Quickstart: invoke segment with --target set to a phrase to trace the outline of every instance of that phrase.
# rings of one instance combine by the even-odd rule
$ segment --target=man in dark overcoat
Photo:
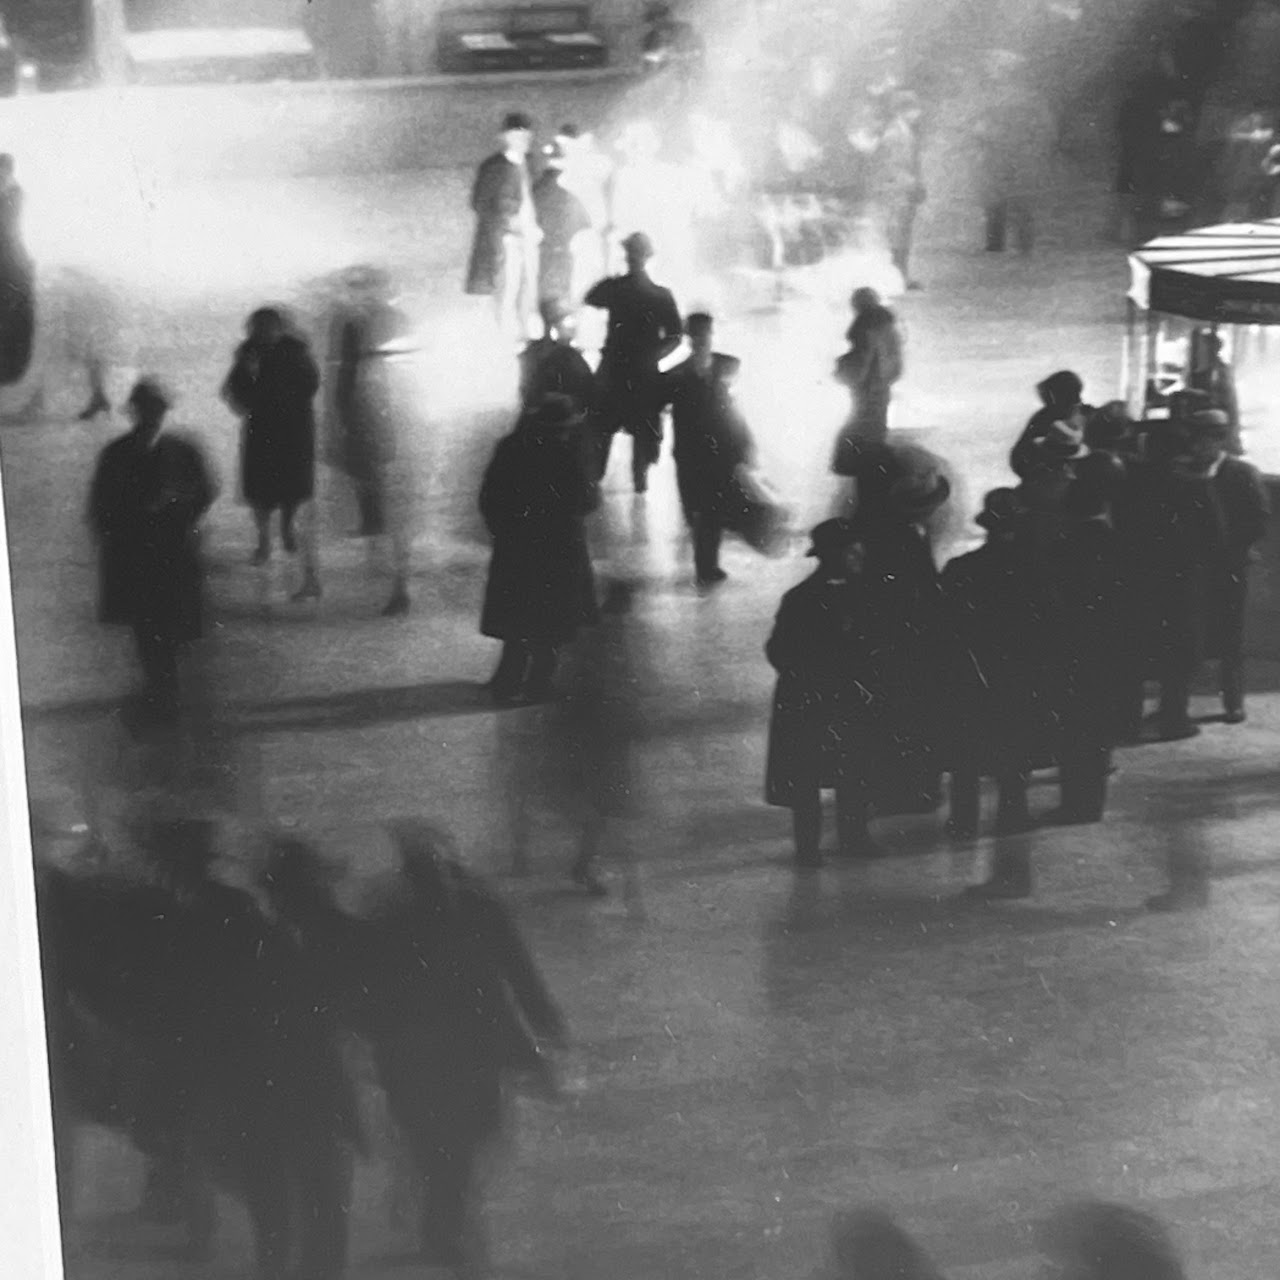
[[[217,494],[203,455],[192,442],[161,430],[170,404],[168,394],[151,378],[136,383],[128,404],[133,430],[106,446],[99,457],[91,485],[88,519],[98,540],[100,577],[99,619],[106,623],[129,624],[133,629],[149,700],[157,711],[168,714],[176,709],[179,651],[202,632],[202,576],[198,524]]]
[[[487,688],[500,706],[548,697],[557,663],[557,650],[597,616],[593,573],[585,535],[585,518],[599,503],[599,488],[587,471],[583,451],[576,437],[582,423],[571,399],[551,393],[536,411],[522,413],[514,431],[498,443],[484,478],[478,504],[494,542],[481,619],[481,634],[504,641],[503,654]]]
[[[632,471],[635,493],[646,493],[648,470],[657,461],[661,440],[659,363],[679,346],[682,334],[682,320],[671,291],[653,282],[646,267],[654,252],[653,244],[645,233],[635,232],[623,242],[627,266],[626,274],[607,278],[594,285],[585,296],[586,305],[607,311],[608,325],[597,376],[599,388],[598,438],[599,442],[598,478],[605,475],[613,436],[620,430],[626,430],[633,438]]]
[[[576,273],[575,241],[580,234],[591,228],[591,218],[582,200],[565,185],[566,152],[558,141],[545,148],[545,168],[533,185],[532,196],[538,226],[542,234],[539,250],[538,303],[553,302],[568,306],[573,304]]]
[[[1027,533],[1027,515],[1013,489],[990,491],[977,521],[989,534],[983,547],[951,560],[942,573],[942,587],[952,625],[970,670],[957,691],[950,828],[954,837],[967,840],[977,834],[980,778],[993,775],[999,788],[997,834],[1014,834],[1031,826],[1026,787],[1031,771],[1055,762],[1058,749],[1058,712],[1062,702],[1055,629],[1056,609],[1047,565],[1035,553],[1035,541]],[[988,886],[992,894],[1024,896],[1030,884],[1004,881]]]
[[[838,845],[842,856],[858,856],[871,851],[867,826],[876,772],[885,750],[882,613],[877,609],[873,591],[865,572],[865,546],[851,521],[833,519],[816,526],[808,554],[819,559],[814,574],[785,594],[764,652],[778,675],[769,732],[765,793],[767,803],[792,810],[797,867],[821,866],[821,790],[835,789]]]
[[[320,387],[320,373],[305,338],[291,330],[283,312],[273,306],[255,310],[248,318],[246,339],[237,350],[222,390],[223,399],[243,420],[241,475],[244,500],[251,506],[259,538],[252,562],[263,565],[271,555],[270,524],[273,511],[280,510],[282,547],[290,554],[297,550],[294,519],[299,507],[313,497],[315,473],[315,424],[314,399]]]
[[[671,409],[674,459],[681,506],[693,537],[696,580],[705,589],[722,583],[727,576],[718,561],[730,488],[738,468],[751,462],[755,450],[745,423],[733,403],[729,383],[739,364],[736,358],[712,351],[713,319],[705,312],[689,316],[685,327],[692,350],[690,357],[663,376],[661,398]]]
[[[464,288],[468,294],[494,297],[500,327],[514,335],[522,336],[526,319],[533,308],[537,273],[536,257],[540,235],[533,203],[528,157],[532,141],[532,123],[527,115],[517,112],[505,116],[500,137],[500,149],[485,159],[476,172],[470,202],[476,221]]]

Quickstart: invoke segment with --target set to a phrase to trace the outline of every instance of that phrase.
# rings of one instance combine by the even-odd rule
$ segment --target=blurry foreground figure
[[[1153,1216],[1125,1206],[1100,1202],[1085,1202],[1061,1209],[1043,1229],[1041,1247],[1057,1266],[1053,1280],[1187,1280],[1183,1264],[1166,1228]]]
[[[296,841],[278,841],[266,877],[273,905],[295,929],[336,1017],[368,1040],[392,1118],[411,1152],[421,1187],[421,1250],[426,1265],[461,1268],[478,1264],[482,1252],[476,1219],[481,1157],[502,1131],[502,1084],[513,1075],[533,1076],[545,1093],[555,1089],[537,1040],[563,1045],[564,1023],[508,911],[484,882],[442,851],[442,838],[424,823],[402,821],[387,826],[400,861],[396,881],[360,915],[341,909],[333,896],[331,872],[313,851]]]
[[[414,407],[408,401],[408,390],[396,377],[397,364],[408,356],[410,323],[406,315],[391,303],[391,279],[379,268],[354,268],[346,277],[348,300],[333,323],[332,358],[336,366],[333,405],[338,437],[336,452],[339,466],[354,483],[359,510],[358,537],[387,537],[391,552],[392,590],[382,614],[392,616],[408,613],[413,505],[413,465],[407,436]],[[319,583],[311,575],[299,595],[319,595]]]
[[[135,386],[128,402],[134,429],[108,445],[99,456],[91,487],[88,517],[99,544],[99,620],[108,623],[132,625],[152,711],[167,717],[177,712],[179,651],[200,636],[202,631],[202,571],[197,524],[215,499],[215,486],[199,449],[192,442],[161,430],[171,401],[156,381],[144,378]]]
[[[481,618],[481,634],[503,641],[503,654],[487,688],[499,705],[541,700],[549,695],[561,646],[573,638],[580,627],[596,620],[595,586],[583,521],[599,502],[598,487],[588,475],[581,441],[582,419],[569,397],[551,394],[536,411],[523,412],[513,432],[499,442],[484,477],[478,505],[494,542]]]
[[[0,385],[17,382],[27,370],[34,344],[35,318],[34,264],[24,242],[22,223],[24,192],[16,180],[14,158],[8,154],[0,154]]]
[[[313,402],[320,385],[319,371],[304,338],[291,331],[283,311],[266,306],[253,312],[246,323],[246,338],[238,348],[222,389],[223,400],[243,421],[241,476],[244,500],[251,506],[259,539],[252,562],[263,565],[271,555],[270,522],[273,511],[280,510],[282,546],[288,554],[297,549],[293,519],[299,507],[314,497],[315,423]]]
[[[833,1228],[832,1237],[833,1265],[831,1269],[832,1280],[944,1280],[942,1273],[932,1260],[888,1214],[879,1210],[861,1210],[839,1216]]]
[[[570,397],[579,412],[590,413],[596,402],[595,375],[580,349],[575,345],[576,327],[575,314],[562,302],[544,298],[539,307],[544,327],[543,336],[530,342],[519,355],[521,402],[527,410],[537,408],[548,394],[556,393]]]

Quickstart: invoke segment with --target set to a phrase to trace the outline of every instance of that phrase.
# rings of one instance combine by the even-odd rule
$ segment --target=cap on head
[[[533,128],[532,118],[525,113],[517,111],[508,113],[503,120],[501,132],[531,132]]]
[[[855,290],[852,296],[851,303],[856,310],[860,310],[881,305],[881,295],[873,288],[864,286]]]
[[[982,510],[975,518],[975,523],[990,532],[1004,532],[1009,530],[1024,513],[1024,508],[1016,490],[1009,487],[1001,487],[989,491],[984,497]]]
[[[1072,407],[1081,402],[1084,386],[1082,379],[1071,370],[1062,370],[1052,374],[1037,385],[1037,390],[1044,404],[1051,407]]]
[[[539,303],[539,313],[547,332],[561,325],[566,320],[573,316],[573,309],[561,298],[544,298]]]
[[[939,472],[932,472],[905,476],[893,482],[888,491],[887,500],[890,509],[900,518],[910,522],[921,521],[928,518],[950,499],[951,487],[949,480]]]
[[[1185,424],[1188,437],[1193,440],[1224,440],[1229,437],[1231,429],[1229,416],[1221,410],[1207,409],[1194,412]]]

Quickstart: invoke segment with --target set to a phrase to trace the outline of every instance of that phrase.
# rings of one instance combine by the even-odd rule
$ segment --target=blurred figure
[[[0,384],[10,384],[18,381],[27,370],[34,344],[35,326],[35,297],[34,264],[26,247],[22,225],[24,193],[16,178],[14,156],[0,153]]]
[[[770,722],[765,794],[767,803],[792,810],[796,867],[813,868],[821,865],[822,789],[835,790],[838,849],[842,856],[855,857],[875,853],[867,830],[874,789],[872,777],[888,744],[881,706],[884,694],[883,647],[889,626],[866,574],[866,546],[852,522],[835,519],[815,526],[808,554],[819,561],[811,576],[784,596],[765,653],[778,676]]]
[[[1058,743],[1058,716],[1062,703],[1052,583],[1027,531],[1026,514],[1014,490],[1004,488],[989,492],[976,522],[988,532],[985,546],[949,561],[942,574],[942,587],[952,625],[971,666],[966,680],[956,691],[957,710],[952,764],[950,834],[957,840],[971,840],[978,834],[980,779],[994,776],[998,787],[997,835],[1025,832],[1031,825],[1026,789],[1031,771],[1055,762]],[[986,897],[1026,897],[1031,891],[1028,867],[1019,876],[994,879],[974,891]]]
[[[580,130],[576,125],[566,124],[558,129],[554,142],[565,155],[561,185],[581,201],[590,221],[591,235],[582,235],[576,248],[575,264],[578,274],[573,283],[572,295],[576,300],[592,282],[601,278],[608,272],[611,252],[611,234],[609,196],[614,166],[608,156],[598,145],[593,133]]]
[[[675,17],[672,4],[665,0],[651,0],[645,5],[644,18],[646,28],[642,41],[642,57],[644,69],[651,72],[672,68],[686,88],[696,81],[702,73],[705,53],[702,39],[691,24]]]
[[[549,696],[561,646],[597,617],[593,575],[583,520],[599,503],[598,488],[586,471],[582,450],[575,438],[582,418],[569,398],[551,393],[537,410],[522,414],[513,432],[498,443],[483,481],[478,505],[494,542],[481,617],[481,634],[503,641],[502,657],[487,687],[498,706],[539,701]]]
[[[635,493],[647,492],[649,470],[657,460],[661,439],[659,363],[679,347],[682,335],[682,320],[671,291],[653,282],[646,267],[654,252],[648,236],[637,231],[625,240],[627,274],[610,277],[595,284],[585,296],[586,305],[607,312],[608,328],[597,373],[599,452],[596,475],[601,480],[606,474],[613,436],[621,429],[632,435],[632,474]]]
[[[544,327],[543,336],[528,343],[519,356],[521,404],[527,409],[536,408],[549,393],[569,396],[580,413],[588,413],[594,409],[597,397],[595,374],[574,341],[576,334],[576,314],[562,301],[544,298],[539,307]],[[594,468],[594,456],[589,460]]]
[[[932,1260],[886,1212],[872,1209],[843,1214],[837,1219],[832,1232],[833,1257],[832,1280],[945,1280]]]
[[[608,890],[600,875],[600,857],[606,850],[610,830],[637,812],[632,754],[644,728],[632,636],[635,587],[631,582],[611,581],[604,591],[598,623],[586,631],[573,656],[563,697],[551,714],[552,752],[562,776],[557,780],[561,804],[574,814],[579,833],[576,857],[570,869],[570,879],[593,896],[604,896]],[[629,873],[632,861],[629,847],[624,849]]]
[[[893,92],[885,105],[886,118],[878,136],[872,160],[872,204],[894,265],[901,275],[904,287],[914,291],[922,287],[910,275],[910,259],[917,213],[926,196],[922,168],[920,130],[922,107],[916,94],[903,90]]]
[[[545,168],[532,187],[532,200],[541,237],[538,277],[538,305],[551,302],[570,307],[576,301],[575,286],[580,274],[575,270],[575,246],[579,236],[591,228],[591,220],[583,201],[566,185],[565,172],[568,156],[562,143],[558,140],[544,148]]]
[[[1083,402],[1084,385],[1078,374],[1068,370],[1060,370],[1041,381],[1036,388],[1042,406],[1032,416],[1010,452],[1010,469],[1021,478],[1029,467],[1037,465],[1043,451],[1038,447],[1048,434],[1059,435],[1064,431],[1072,436],[1078,435],[1083,443],[1085,424],[1093,409]]]
[[[335,1014],[369,1041],[391,1115],[412,1154],[419,1185],[421,1259],[425,1265],[457,1268],[480,1267],[477,1215],[482,1157],[502,1131],[502,1086],[513,1075],[533,1076],[549,1091],[552,1078],[537,1041],[563,1046],[567,1033],[561,1016],[509,912],[485,882],[443,852],[439,835],[421,822],[404,821],[387,824],[400,863],[393,883],[359,914],[338,907],[329,870],[311,849],[291,839],[276,842],[265,879],[273,907],[297,930],[316,979]]]
[[[878,293],[871,288],[858,288],[851,299],[855,317],[846,334],[849,348],[836,363],[835,378],[849,389],[853,400],[852,413],[843,431],[844,439],[882,445],[888,436],[888,414],[892,389],[903,373],[902,341],[894,313],[883,304]]]
[[[1208,396],[1206,407],[1226,414],[1230,431],[1229,446],[1231,454],[1241,456],[1244,451],[1240,433],[1241,426],[1234,374],[1231,365],[1222,357],[1223,341],[1219,334],[1210,329],[1195,330],[1192,339],[1191,364],[1187,381],[1188,389],[1201,391]]]
[[[406,357],[411,327],[408,317],[391,302],[391,279],[378,268],[356,268],[347,274],[348,301],[335,322],[332,344],[336,363],[334,410],[340,437],[339,464],[355,485],[360,515],[359,537],[387,537],[391,548],[392,588],[383,616],[399,616],[409,611],[408,581],[411,567],[413,463],[406,432],[413,410],[395,376],[395,362]],[[318,580],[310,573],[298,597],[319,595]]]
[[[477,170],[470,201],[476,222],[464,288],[468,294],[494,297],[501,332],[519,340],[526,335],[526,325],[536,303],[538,246],[541,236],[533,203],[528,157],[532,141],[532,122],[526,114],[517,111],[504,117],[500,138],[500,150],[486,158]]]
[[[178,702],[178,657],[183,648],[202,634],[202,570],[197,526],[217,494],[202,453],[191,441],[161,430],[170,405],[169,396],[154,379],[143,379],[135,385],[128,404],[133,430],[106,446],[99,455],[90,490],[89,519],[99,545],[99,620],[106,623],[132,626],[145,680],[145,696],[150,710],[166,719],[176,714]]]
[[[320,385],[320,373],[304,338],[290,331],[283,312],[266,306],[253,312],[246,323],[247,337],[238,349],[222,389],[223,400],[243,421],[241,472],[243,495],[253,511],[258,540],[252,563],[264,565],[271,555],[270,520],[276,509],[281,513],[281,543],[288,554],[298,550],[293,520],[299,507],[314,496],[315,422],[313,401]]]
[[[982,111],[974,132],[978,152],[980,191],[985,220],[987,252],[1004,252],[1011,232],[1018,252],[1028,255],[1034,248],[1036,232],[1036,209],[1048,186],[1050,157],[1056,135],[1056,122],[1041,95],[1026,81],[1022,58],[1008,50],[999,49],[989,52]]]
[[[1125,1206],[1100,1202],[1083,1202],[1058,1211],[1040,1233],[1043,1252],[1057,1265],[1059,1280],[1186,1280],[1186,1273],[1177,1250],[1165,1227],[1151,1215]]]
[[[661,400],[671,408],[674,458],[681,507],[693,537],[696,581],[701,588],[711,588],[728,578],[718,561],[733,483],[739,468],[754,461],[754,446],[746,425],[733,402],[730,383],[740,364],[736,358],[713,351],[713,318],[704,312],[689,316],[685,327],[691,348],[691,356],[662,377]]]

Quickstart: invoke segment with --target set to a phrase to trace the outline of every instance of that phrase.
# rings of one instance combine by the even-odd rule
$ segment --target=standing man
[[[671,291],[653,282],[646,267],[655,250],[647,234],[635,231],[622,243],[628,269],[624,275],[604,279],[587,291],[585,304],[608,312],[608,327],[597,375],[600,401],[598,478],[605,475],[613,434],[624,429],[633,437],[632,471],[635,493],[646,493],[648,469],[657,461],[661,437],[659,363],[679,346],[682,333],[681,318]]]
[[[696,313],[688,318],[686,329],[692,355],[663,377],[661,400],[671,406],[674,456],[681,506],[693,538],[696,577],[699,588],[709,589],[723,582],[728,576],[718,563],[729,491],[738,467],[750,462],[754,450],[749,433],[732,400],[729,384],[740,363],[735,357],[713,352],[713,318],[706,313]]]
[[[534,208],[527,160],[532,141],[532,122],[526,114],[516,112],[505,117],[500,137],[500,149],[480,164],[472,189],[471,206],[477,218],[465,287],[468,294],[494,297],[500,327],[517,339],[523,337],[525,321],[533,309],[537,275],[537,251],[540,238]]]
[[[546,167],[532,187],[532,197],[541,238],[538,272],[538,301],[572,305],[575,301],[575,240],[591,227],[591,218],[581,199],[567,187],[565,173],[569,155],[558,138],[544,149]]]
[[[156,381],[142,378],[135,386],[127,403],[134,429],[107,445],[99,456],[90,491],[89,518],[100,548],[100,622],[132,625],[146,684],[145,697],[152,712],[167,719],[177,713],[177,661],[182,646],[201,635],[202,611],[198,522],[212,504],[216,491],[201,453],[190,441],[160,432],[171,401]]]
[[[979,172],[988,252],[1004,252],[1010,231],[1019,253],[1029,254],[1034,248],[1036,207],[1048,183],[1050,155],[1056,133],[1055,119],[1043,99],[1026,81],[1021,56],[1006,50],[993,50],[989,56],[988,81],[992,86],[974,134],[979,154]]]

